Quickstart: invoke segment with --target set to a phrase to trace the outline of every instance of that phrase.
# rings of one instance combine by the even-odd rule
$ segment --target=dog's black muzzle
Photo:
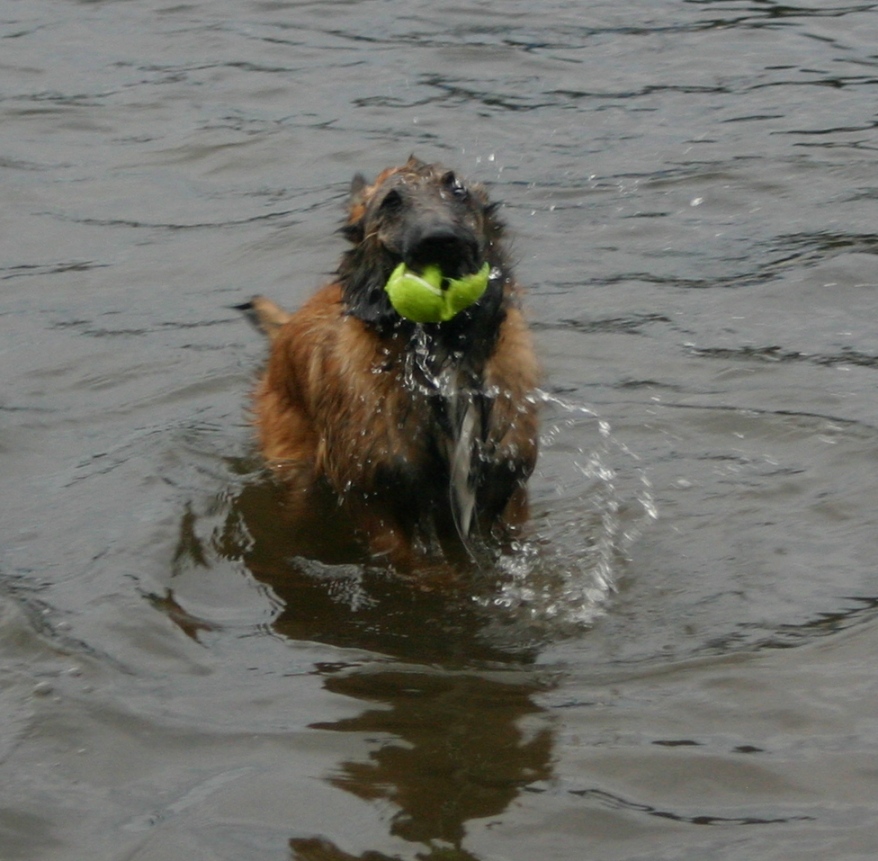
[[[403,235],[402,250],[403,259],[407,266],[419,272],[428,265],[438,265],[445,277],[457,278],[474,273],[479,269],[481,264],[479,243],[473,233],[467,228],[452,221],[436,217],[428,219],[420,219],[408,226]]]

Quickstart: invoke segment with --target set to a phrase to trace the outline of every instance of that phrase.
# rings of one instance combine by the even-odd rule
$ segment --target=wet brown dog
[[[260,296],[244,307],[271,340],[269,361],[255,393],[255,416],[262,453],[291,489],[303,514],[311,507],[310,496],[330,492],[374,556],[409,574],[433,560],[460,556],[474,535],[497,535],[524,521],[528,509],[525,485],[537,458],[537,407],[534,396],[538,371],[531,338],[519,306],[519,290],[502,244],[503,226],[483,187],[466,183],[439,164],[426,164],[412,157],[404,166],[384,170],[371,185],[360,174],[354,178],[344,233],[353,245],[343,256],[336,278],[291,315]],[[400,261],[416,271],[437,264],[446,278],[461,278],[491,264],[489,285],[480,299],[448,322],[417,324],[396,314],[383,287]]]

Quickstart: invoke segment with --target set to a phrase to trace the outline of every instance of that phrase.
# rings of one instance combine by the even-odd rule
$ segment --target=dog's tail
[[[275,338],[282,326],[293,316],[284,310],[274,302],[262,296],[256,295],[248,302],[233,306],[234,309],[240,311],[254,326],[271,340]]]

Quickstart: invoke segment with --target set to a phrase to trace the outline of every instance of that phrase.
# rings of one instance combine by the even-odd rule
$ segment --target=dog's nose
[[[420,269],[428,265],[438,265],[446,277],[457,278],[475,271],[478,267],[478,244],[475,238],[468,230],[445,222],[435,221],[413,225],[409,231],[403,249],[403,256],[406,263],[413,268]]]

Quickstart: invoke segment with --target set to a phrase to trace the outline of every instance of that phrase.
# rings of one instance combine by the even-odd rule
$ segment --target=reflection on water
[[[342,762],[328,778],[332,784],[365,800],[389,803],[389,832],[405,840],[426,845],[431,851],[417,857],[435,859],[466,859],[474,857],[461,849],[467,821],[501,815],[526,785],[551,776],[552,734],[543,721],[532,732],[527,729],[527,718],[542,711],[531,700],[539,686],[499,682],[488,678],[438,673],[382,671],[332,675],[325,681],[328,690],[372,704],[355,718],[311,725],[317,729],[358,734],[367,739],[371,750],[364,760]],[[313,840],[293,840],[296,859],[316,859]],[[344,854],[325,846],[326,858],[346,858]]]

